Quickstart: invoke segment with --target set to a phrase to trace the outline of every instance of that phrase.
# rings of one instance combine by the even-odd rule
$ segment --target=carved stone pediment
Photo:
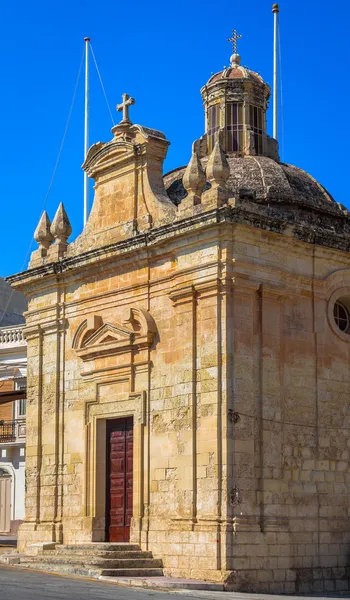
[[[104,323],[102,317],[98,315],[91,315],[80,324],[74,336],[72,345],[79,357],[84,361],[92,360],[98,357],[104,357],[149,347],[152,343],[156,332],[156,326],[154,321],[150,314],[144,309],[136,307],[131,307],[126,310],[124,314],[124,319],[119,323]]]
[[[125,140],[116,141],[114,140],[105,144],[100,142],[91,147],[83,164],[83,168],[87,173],[89,177],[96,177],[97,175],[115,167],[126,160],[130,161],[130,156],[135,156],[136,146],[129,141]]]

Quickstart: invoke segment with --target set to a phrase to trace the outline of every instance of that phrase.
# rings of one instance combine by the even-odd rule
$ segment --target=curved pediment
[[[95,177],[96,174],[102,170],[109,169],[113,166],[114,167],[126,158],[135,153],[135,146],[130,141],[122,140],[117,141],[113,140],[105,144],[100,142],[91,147],[83,164],[82,167],[90,177]]]
[[[149,346],[152,344],[156,331],[156,326],[153,318],[146,310],[138,307],[130,307],[125,310],[123,322],[119,323],[115,323],[103,322],[101,315],[91,315],[80,324],[74,336],[72,346],[76,351],[78,356],[85,361],[99,357],[122,353],[136,347],[140,348]]]

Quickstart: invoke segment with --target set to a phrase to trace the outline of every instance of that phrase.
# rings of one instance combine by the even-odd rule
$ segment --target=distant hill
[[[1,276],[0,278],[0,327],[9,326],[24,323],[25,321],[23,314],[27,309],[27,301],[25,297],[22,293],[13,290]]]

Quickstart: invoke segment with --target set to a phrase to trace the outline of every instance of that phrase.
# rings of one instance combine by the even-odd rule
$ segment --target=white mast
[[[273,4],[272,9],[274,16],[274,47],[273,70],[273,138],[278,141],[278,39],[279,17],[279,4]]]
[[[89,48],[90,38],[86,37],[84,38],[85,46],[85,109],[84,132],[84,161],[87,155],[89,144],[89,79]],[[84,227],[87,221],[89,209],[88,186],[88,176],[86,172],[84,172]]]

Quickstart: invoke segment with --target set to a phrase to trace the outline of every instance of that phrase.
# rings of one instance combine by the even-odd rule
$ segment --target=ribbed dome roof
[[[265,156],[254,156],[236,157],[228,154],[227,158],[230,166],[230,175],[227,185],[236,202],[247,200],[262,205],[280,205],[281,207],[296,206],[313,211],[337,215],[341,215],[342,211],[327,190],[310,175],[304,171],[294,166],[278,162]],[[186,195],[186,191],[183,186],[182,179],[185,167],[181,167],[165,175],[164,180],[168,195],[175,204],[179,204]],[[207,160],[205,157],[202,161],[204,167]]]
[[[233,54],[230,59],[230,67],[226,68],[221,71],[217,73],[212,75],[207,83],[209,85],[215,82],[223,80],[229,80],[246,79],[263,84],[265,84],[260,74],[250,70],[246,67],[242,66],[240,63],[241,60],[239,54]]]
[[[249,79],[256,82],[265,83],[260,75],[260,74],[254,72],[242,66],[238,66],[234,68],[230,67],[219,72],[211,76],[207,84],[208,85],[217,81],[225,79],[230,79],[228,80],[237,79]]]

